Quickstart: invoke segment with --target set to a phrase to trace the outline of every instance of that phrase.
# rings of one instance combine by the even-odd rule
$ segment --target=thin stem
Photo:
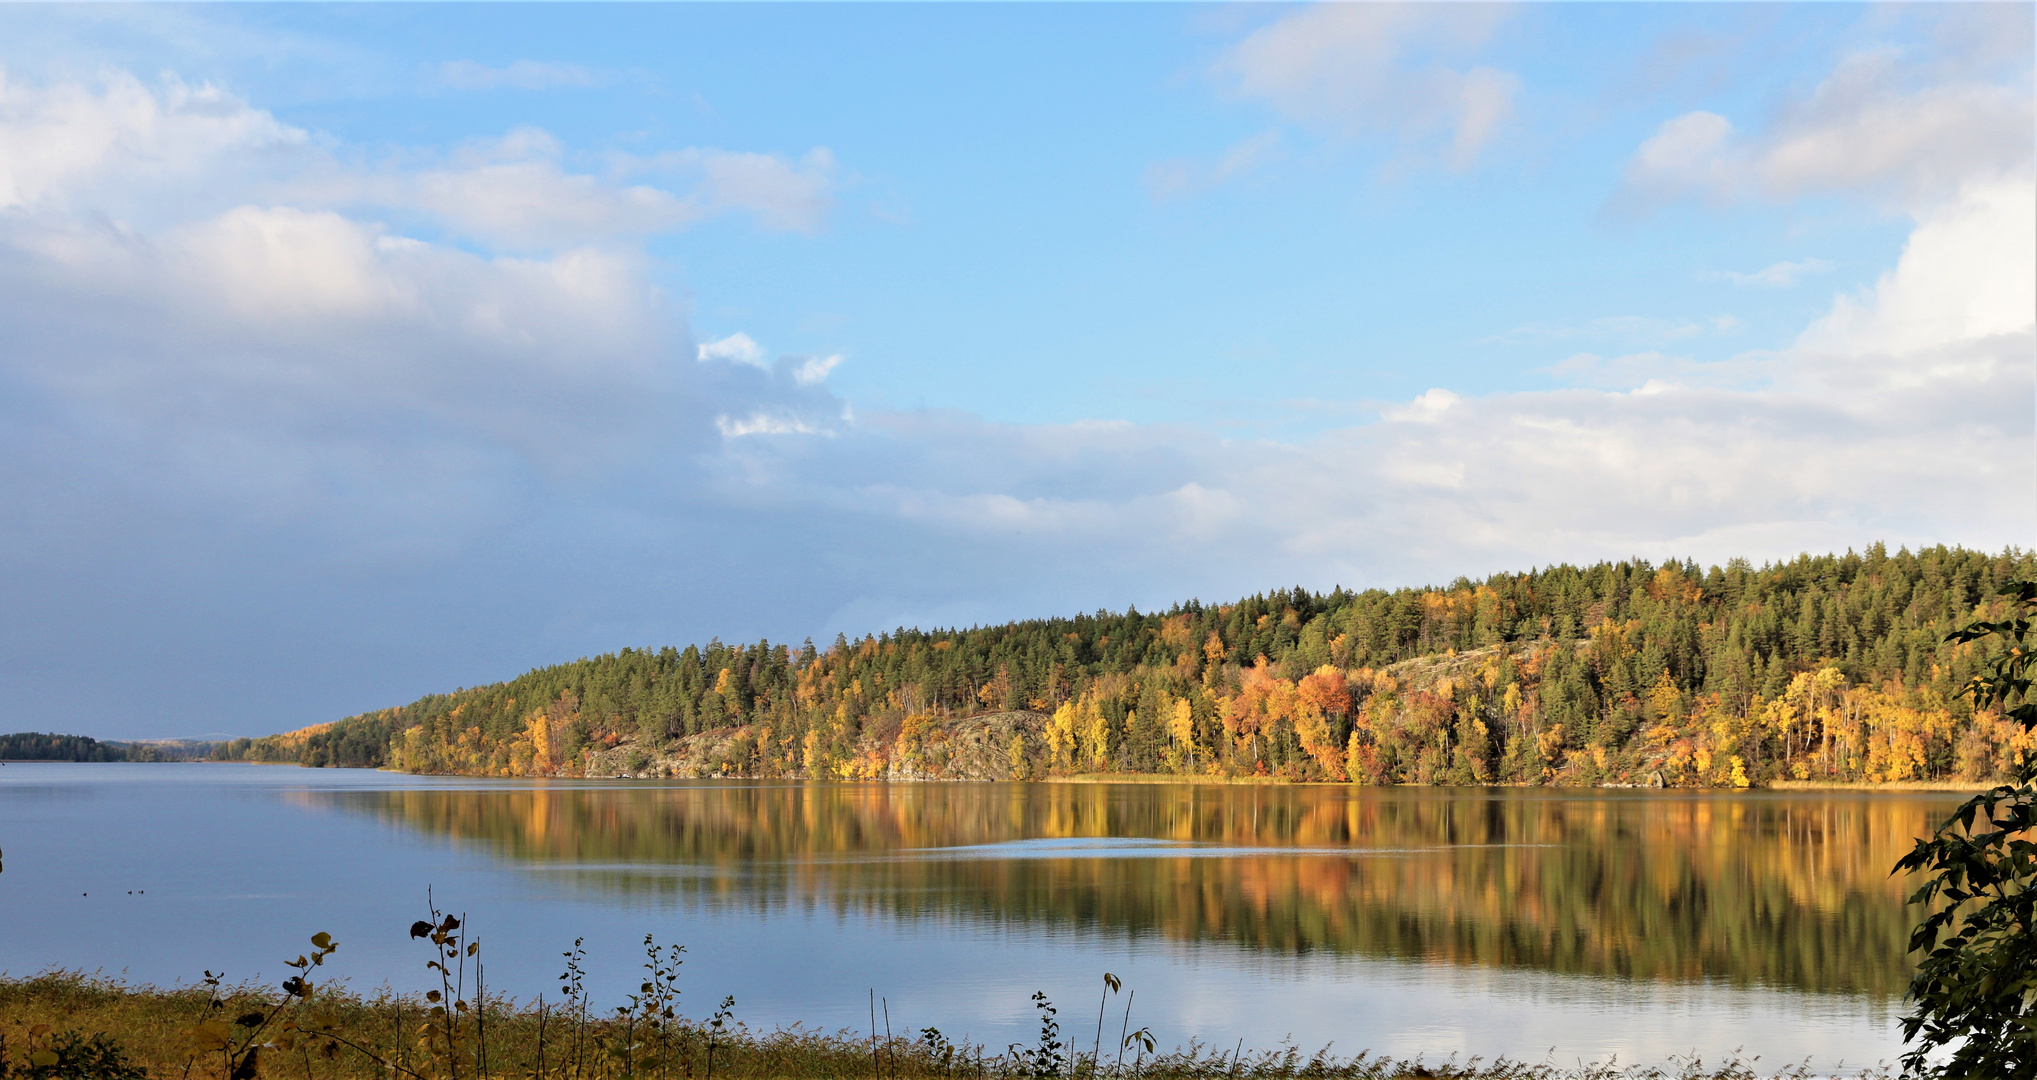
[[[1105,1008],[1109,991],[1108,982],[1105,988],[1100,994],[1099,1007],[1099,1014],[1092,1054],[1092,1072],[1100,1065],[1100,1037]]]
[[[1125,1036],[1128,1032],[1129,1016],[1136,993],[1135,989],[1129,992],[1127,999],[1127,1006],[1125,1012],[1119,1047],[1117,1054],[1117,1067],[1120,1071],[1122,1067],[1122,1053],[1124,1048]]]

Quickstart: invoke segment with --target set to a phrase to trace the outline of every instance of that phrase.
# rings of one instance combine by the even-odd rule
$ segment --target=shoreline
[[[635,781],[654,784],[753,782],[860,785],[873,783],[902,785],[1041,784],[1091,785],[1122,784],[1360,789],[1371,791],[1549,791],[1553,792],[1642,791],[1673,793],[1760,794],[1786,792],[1932,792],[1978,794],[2012,782],[1937,780],[1879,782],[1807,780],[1781,780],[1751,787],[1661,787],[1643,784],[1594,784],[1590,785],[1503,783],[1476,785],[1354,784],[1347,781],[1295,780],[1276,776],[1138,773],[1081,773],[1016,780],[914,776],[851,778],[784,776],[659,777],[626,775],[544,776],[409,772],[387,766],[307,766],[297,762],[241,760],[225,761],[203,759],[132,762],[82,762],[40,759],[0,759],[0,765],[242,765],[382,773],[391,775],[453,779],[592,782]]]

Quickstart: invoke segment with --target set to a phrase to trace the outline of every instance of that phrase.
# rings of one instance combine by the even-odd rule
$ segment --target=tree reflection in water
[[[1122,931],[1286,953],[1315,951],[1666,980],[1713,980],[1889,998],[1901,995],[1910,972],[1904,949],[1913,919],[1888,868],[1958,797],[1939,793],[1715,793],[1161,784],[856,784],[755,782],[646,785],[534,784],[466,789],[303,792],[303,798],[389,819],[572,877],[591,889],[664,893],[684,902],[728,908],[827,905],[909,919],[952,917]]]

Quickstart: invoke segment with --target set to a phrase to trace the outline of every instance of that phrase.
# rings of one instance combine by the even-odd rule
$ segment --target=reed
[[[1102,1045],[1102,1015],[1090,1050],[1078,1051],[1062,1033],[1056,1007],[1040,992],[1033,996],[1041,1030],[1034,1045],[1013,1044],[1001,1050],[951,1039],[935,1028],[894,1035],[873,1017],[873,1030],[752,1029],[737,1019],[732,996],[703,1020],[679,1012],[682,947],[645,938],[644,977],[623,1006],[598,1011],[590,1005],[580,943],[566,953],[557,997],[520,1001],[487,990],[482,949],[461,918],[430,905],[430,917],[412,924],[411,936],[426,943],[424,963],[438,987],[421,995],[355,992],[323,976],[340,944],[324,933],[311,937],[312,950],[286,962],[296,971],[279,985],[230,984],[209,972],[195,985],[165,988],[129,984],[84,972],[55,970],[24,979],[0,979],[0,1080],[579,1080],[1258,1080],[1384,1080],[1405,1077],[1447,1077],[1468,1080],[1799,1080],[1831,1075],[1801,1065],[1763,1071],[1747,1060],[1678,1059],[1663,1067],[1444,1059],[1306,1055],[1292,1045],[1259,1050],[1195,1043],[1160,1053],[1149,1029],[1130,1029],[1132,996],[1128,993],[1115,1046]],[[1847,1074],[1886,1080],[1885,1066]],[[1118,994],[1120,980],[1106,975],[1106,998]]]

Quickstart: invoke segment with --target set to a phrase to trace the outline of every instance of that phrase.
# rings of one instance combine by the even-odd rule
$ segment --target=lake
[[[1753,793],[1107,784],[907,784],[480,780],[255,764],[0,765],[0,969],[16,977],[59,966],[169,985],[223,969],[230,979],[280,979],[311,933],[329,930],[342,944],[329,966],[357,987],[423,988],[425,949],[406,935],[431,895],[481,938],[491,988],[525,997],[555,994],[562,953],[584,936],[589,986],[610,1004],[637,986],[645,934],[686,946],[684,1011],[699,1017],[730,993],[745,1023],[867,1030],[873,990],[897,1033],[931,1026],[999,1048],[1034,1036],[1031,992],[1044,989],[1086,1053],[1106,970],[1122,977],[1104,1042],[1129,1018],[1162,1041],[1392,1053],[1660,1063],[1673,1055],[1741,1050],[1768,1063],[1863,1064],[1896,1056],[1910,916],[1889,866],[1961,796],[1947,793]]]

